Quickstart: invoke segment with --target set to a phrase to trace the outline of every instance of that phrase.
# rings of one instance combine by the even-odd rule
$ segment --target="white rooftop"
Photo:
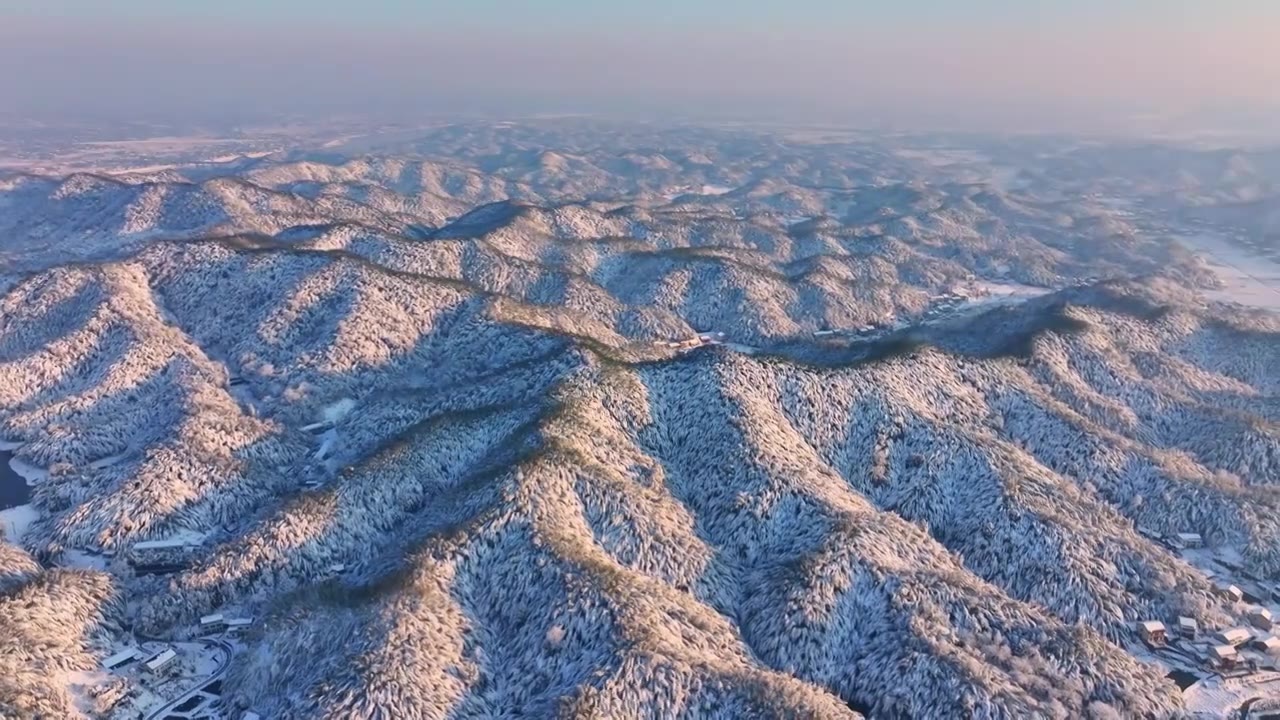
[[[166,649],[147,661],[146,665],[148,669],[153,670],[159,669],[176,658],[176,652],[172,649]]]
[[[111,669],[123,663],[132,659],[137,656],[138,652],[137,648],[126,648],[126,649],[116,653],[104,659],[101,664],[104,669]]]
[[[1218,632],[1218,637],[1227,643],[1234,644],[1246,641],[1251,637],[1251,633],[1246,628],[1232,628]]]

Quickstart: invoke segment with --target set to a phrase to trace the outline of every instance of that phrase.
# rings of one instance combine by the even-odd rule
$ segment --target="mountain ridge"
[[[1191,556],[1172,551],[1157,538],[1190,532],[1258,580],[1280,578],[1280,319],[1200,295],[1219,282],[1203,259],[1164,237],[1148,216],[961,181],[970,168],[924,171],[886,159],[883,186],[858,181],[876,153],[859,145],[812,148],[722,136],[696,164],[697,132],[683,149],[612,151],[570,128],[556,145],[441,129],[433,154],[458,145],[453,160],[263,157],[221,180],[194,166],[194,192],[217,191],[230,219],[169,234],[188,217],[161,203],[143,233],[112,224],[153,186],[121,182],[62,207],[48,188],[0,190],[21,209],[1,223],[13,239],[0,292],[0,440],[36,480],[22,536],[0,543],[0,600],[14,633],[0,713],[113,717],[86,704],[73,680],[123,643],[158,637],[180,649],[198,646],[209,614],[251,617],[220,676],[223,705],[276,717],[1190,717],[1187,697],[1133,635],[1135,622],[1195,617],[1207,633],[1248,622]],[[447,204],[414,205],[445,185],[446,167],[458,174]],[[485,197],[518,182],[529,194]],[[138,545],[177,538],[191,549]]]

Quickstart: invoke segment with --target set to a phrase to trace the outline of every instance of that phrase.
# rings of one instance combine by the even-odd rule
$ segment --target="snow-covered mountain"
[[[1156,538],[1193,532],[1259,582],[1280,580],[1279,319],[1273,314],[1204,298],[1220,282],[1206,260],[1168,237],[1138,197],[1125,207],[1095,194],[1056,195],[979,179],[988,160],[924,161],[883,141],[809,143],[747,130],[601,128],[569,122],[444,127],[368,155],[302,148],[212,169],[208,162],[146,174],[11,175],[0,187],[0,437],[34,484],[27,528],[0,549],[1,715],[67,717],[125,712],[131,702],[84,704],[85,674],[111,650],[144,638],[193,643],[211,614],[254,617],[219,677],[223,704],[273,717],[1170,717],[1186,710],[1179,688],[1135,643],[1134,622],[1195,617],[1207,631],[1240,623],[1246,608],[1223,599],[1200,567]],[[1048,182],[1051,159],[1028,157],[1029,188]],[[1081,152],[1063,151],[1057,167],[1083,185]],[[1121,184],[1098,173],[1092,188]]]

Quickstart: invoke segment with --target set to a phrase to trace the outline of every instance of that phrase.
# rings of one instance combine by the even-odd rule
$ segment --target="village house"
[[[1250,623],[1255,627],[1262,630],[1271,630],[1273,626],[1273,615],[1269,609],[1261,607],[1255,607],[1250,610],[1248,616]]]
[[[1229,669],[1233,668],[1237,665],[1239,658],[1236,648],[1230,645],[1219,645],[1210,649],[1210,659],[1216,667],[1223,669]]]
[[[1179,632],[1185,639],[1194,640],[1198,637],[1198,623],[1194,618],[1184,617],[1179,617],[1178,622]]]
[[[1227,645],[1236,646],[1240,645],[1248,641],[1252,635],[1246,628],[1231,628],[1219,632],[1216,636],[1218,640]]]
[[[168,666],[176,660],[177,654],[171,647],[158,653],[150,659],[146,661],[145,665],[148,670],[154,673]]]
[[[1225,598],[1233,602],[1240,602],[1243,598],[1243,592],[1237,585],[1224,582],[1218,584],[1217,588],[1220,594]]]
[[[1267,635],[1267,636],[1254,639],[1250,644],[1251,648],[1270,655],[1280,655],[1280,639],[1273,635]]]
[[[1146,621],[1139,624],[1139,633],[1142,639],[1149,645],[1156,647],[1161,647],[1167,644],[1167,630],[1165,624],[1159,621]]]

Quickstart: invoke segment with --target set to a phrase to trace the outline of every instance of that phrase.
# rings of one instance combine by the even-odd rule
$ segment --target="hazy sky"
[[[1018,127],[1120,122],[1139,114],[1230,113],[1280,106],[1280,2],[1273,0],[608,0],[2,0],[0,18],[0,108],[49,115],[316,112],[621,111],[650,114],[733,114],[901,121],[912,124]]]

